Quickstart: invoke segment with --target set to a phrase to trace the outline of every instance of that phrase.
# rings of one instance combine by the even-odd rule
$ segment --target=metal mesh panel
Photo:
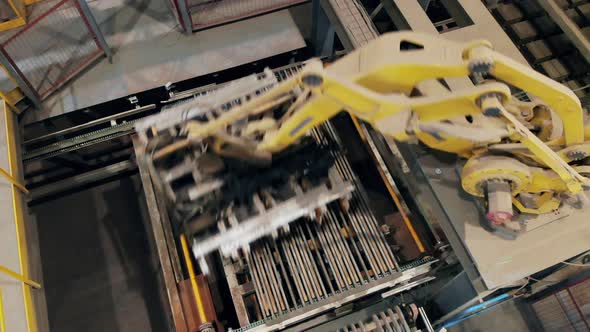
[[[534,302],[532,306],[541,324],[546,331],[570,331],[583,332],[590,331],[589,319],[590,317],[590,280],[586,280],[576,284]]]
[[[533,307],[541,324],[547,332],[570,331],[574,331],[574,330],[567,317],[560,305],[557,298],[554,296],[550,296],[533,304]]]
[[[193,29],[200,29],[241,19],[284,8],[305,2],[308,0],[211,0],[187,0],[193,24]]]
[[[575,301],[579,307],[582,314],[586,321],[590,322],[590,281],[586,281],[575,285],[571,287],[571,293]]]
[[[78,9],[75,0],[64,0],[60,1],[45,1],[38,7],[33,10],[29,23],[22,28],[13,30],[1,36],[2,46],[8,55],[20,70],[33,89],[43,98],[50,94],[86,67],[104,53],[95,42],[93,33],[89,29],[84,17]]]

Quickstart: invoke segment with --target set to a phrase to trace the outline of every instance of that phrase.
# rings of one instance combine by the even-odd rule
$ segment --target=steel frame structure
[[[0,63],[8,74],[9,78],[15,82],[22,92],[30,101],[34,107],[38,109],[42,108],[42,100],[58,89],[104,54],[110,62],[112,58],[112,53],[100,29],[85,0],[63,0],[58,2],[50,8],[33,19],[0,44]],[[11,53],[12,45],[16,43],[21,47],[20,39],[26,38],[30,30],[37,27],[43,20],[69,5],[74,6],[79,15],[79,19],[81,20],[96,44],[97,51],[87,57],[76,67],[64,74],[62,73],[57,81],[53,82],[49,88],[42,90],[31,83],[31,77],[20,68],[18,60]],[[7,99],[13,107],[20,100],[16,97],[11,96]]]

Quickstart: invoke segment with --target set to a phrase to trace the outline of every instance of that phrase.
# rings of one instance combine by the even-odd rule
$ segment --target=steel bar
[[[308,223],[305,223],[306,230],[309,235],[310,241],[312,241],[314,245],[314,249],[313,251],[315,254],[316,261],[319,265],[322,272],[322,274],[327,282],[330,293],[333,293],[334,291],[330,277],[328,274],[324,261],[324,260],[319,251],[319,245],[318,241],[314,238]],[[305,231],[301,230],[304,234],[305,237]],[[324,289],[324,293],[326,293],[325,287]],[[321,274],[320,277],[321,279]]]
[[[385,327],[385,331],[390,332],[394,332],[392,328],[392,323],[390,323],[388,318],[384,312],[380,312],[379,315],[382,320],[383,320],[383,324]]]
[[[278,312],[286,310],[285,303],[286,300],[282,291],[284,289],[277,283],[276,272],[276,266],[271,263],[266,251],[266,243],[261,243],[259,248],[261,261],[264,263],[265,273],[269,281],[270,287],[271,290],[277,303]]]
[[[345,241],[342,235],[340,228],[336,226],[336,221],[333,214],[331,210],[329,210],[326,212],[328,219],[326,224],[331,231],[331,233],[334,239],[334,245],[336,249],[339,253],[347,272],[351,279],[348,286],[354,285],[354,283],[359,281],[358,277],[359,276],[355,275],[354,263],[355,262],[351,261],[352,255],[346,251],[343,242]]]
[[[272,283],[269,283],[268,272],[268,266],[261,261],[260,254],[260,250],[257,246],[257,248],[253,248],[252,252],[256,265],[257,265],[261,283],[268,298],[270,303],[270,307],[272,311],[272,314],[276,314],[278,310],[278,305],[279,307],[277,296],[276,298],[276,293],[272,287]]]
[[[352,255],[347,251],[344,245],[345,241],[340,228],[336,226],[336,221],[331,211],[327,211],[327,215],[329,216],[329,222],[327,222],[328,227],[331,228],[334,239],[334,244],[340,253],[343,260],[348,273],[350,275],[351,279],[350,285],[360,281],[358,275],[354,273],[359,270],[358,269],[352,260],[351,262]]]
[[[394,309],[400,319],[403,328],[405,332],[411,332],[411,330],[406,320],[405,319],[403,314],[399,306],[395,306],[395,308]]]
[[[384,247],[384,238],[379,236],[380,231],[377,228],[376,221],[370,212],[366,199],[359,198],[357,201],[364,211],[356,214],[364,227],[361,227],[362,230],[367,232],[367,239],[369,244],[374,244],[371,248],[374,253],[380,268],[383,271],[388,270],[385,265],[383,258],[387,259]],[[357,188],[361,185],[351,169],[344,161],[342,167],[343,171],[348,175],[349,179],[353,180]],[[359,189],[352,194],[360,196]]]
[[[345,287],[344,278],[343,279],[344,274],[341,268],[336,259],[338,253],[333,252],[332,246],[330,246],[328,241],[325,235],[325,233],[320,225],[315,224],[315,230],[317,235],[320,240],[321,245],[324,252],[327,256],[329,265],[335,277],[336,283],[339,290]]]
[[[371,213],[366,204],[362,204],[366,198],[359,192],[363,192],[362,186],[354,175],[352,171],[343,156],[336,156],[336,165],[345,180],[354,181],[356,190],[354,191],[350,200],[351,204],[361,202],[357,207],[363,210],[361,211],[350,210],[348,215],[357,235],[360,237],[361,243],[363,246],[363,250],[368,259],[371,266],[371,269],[374,275],[381,274],[381,267],[378,262],[374,248],[371,244],[367,233],[362,225],[362,217],[358,217],[359,215]],[[331,125],[328,122],[325,127],[330,133],[333,138],[338,141],[337,135]]]
[[[302,277],[303,282],[310,296],[310,300],[317,298],[317,295],[312,281],[309,275],[309,269],[304,262],[301,255],[300,248],[298,247],[294,237],[295,236],[292,232],[289,238],[291,245],[292,250],[293,248],[293,253]]]
[[[420,316],[422,319],[426,327],[427,332],[435,332],[435,331],[429,320],[423,307],[420,307],[418,308]],[[407,322],[404,321],[404,322],[407,326]]]
[[[195,257],[199,258],[219,249],[225,254],[229,254],[265,235],[269,235],[274,231],[305,215],[319,207],[323,206],[346,195],[355,189],[351,183],[342,183],[328,189],[325,185],[320,186],[307,192],[305,196],[301,197],[294,197],[278,204],[274,207],[270,209],[264,214],[253,217],[231,228],[226,232],[222,234],[217,234],[199,242],[195,239],[192,249]]]
[[[272,283],[268,274],[269,267],[264,264],[261,257],[260,248],[255,248],[252,252],[257,265],[260,276],[262,280],[262,284],[264,285],[266,294],[268,294],[270,305],[272,309],[272,313],[274,314],[278,313],[280,305],[276,292],[273,289]]]
[[[252,279],[255,286],[257,298],[260,305],[263,311],[265,316],[269,316],[273,313],[271,313],[268,295],[263,290],[264,286],[260,277],[252,251],[251,251],[247,257],[247,262],[250,269]]]
[[[359,215],[364,225],[365,229],[368,233],[369,239],[374,251],[377,258],[378,263],[383,272],[390,270],[387,265],[385,257],[382,246],[385,245],[380,241],[379,234],[375,234],[379,231],[375,230],[373,226],[375,226],[370,218],[366,214],[362,213]]]
[[[389,308],[388,310],[387,308],[387,313],[390,318],[392,322],[393,327],[395,332],[403,332],[402,329],[401,325],[398,322],[397,315]],[[402,320],[402,318],[399,319]]]
[[[373,314],[372,317],[373,322],[376,326],[376,331],[379,332],[385,332],[382,326],[383,325],[379,317],[375,314]]]
[[[273,239],[271,242],[272,250],[276,253],[278,257],[277,258],[282,273],[285,279],[285,284],[287,285],[287,289],[292,302],[292,306],[296,306],[296,300],[287,272],[285,268],[285,265],[281,256],[281,254],[276,244],[276,241]]]
[[[2,168],[0,168],[0,175],[1,175],[5,178],[13,185],[17,188],[23,193],[25,194],[29,194],[29,190],[22,184],[9,173]]]
[[[290,245],[286,235],[285,237],[281,242],[282,247],[288,262],[288,266],[295,283],[300,299],[301,305],[308,301],[309,297],[301,275],[299,271],[298,267],[292,254]]]
[[[306,290],[304,289],[303,282],[300,275],[298,271],[294,260],[291,254],[290,247],[287,240],[283,239],[281,242],[281,247],[285,256],[287,260],[287,267],[289,268],[290,274],[293,279],[299,298],[299,303],[303,305],[307,301],[308,297]]]
[[[0,273],[2,273],[7,275],[19,281],[20,281],[29,286],[36,289],[40,289],[41,288],[41,284],[32,280],[31,280],[24,276],[4,266],[0,265]]]
[[[364,257],[361,254],[359,250],[357,242],[358,236],[354,231],[352,226],[350,224],[345,216],[341,216],[343,224],[346,229],[348,234],[354,234],[354,235],[357,239],[351,237],[351,240],[352,246],[357,257],[358,262],[359,262],[364,273],[364,276],[363,281],[368,281],[369,279],[369,275],[367,267]],[[361,275],[362,277],[362,272]]]
[[[352,265],[356,276],[356,280],[358,283],[362,282],[362,275],[359,266],[358,262],[354,258],[354,256],[350,248],[349,241],[353,242],[354,240],[346,227],[340,224],[340,221],[338,217],[334,216],[334,221],[340,235],[341,235],[342,241]],[[342,233],[342,228],[344,228],[346,232],[348,237],[348,241],[345,237]]]
[[[362,282],[362,275],[360,271],[359,267],[350,248],[348,241],[353,242],[352,235],[348,231],[344,224],[341,225],[339,216],[335,213],[331,212],[333,215],[334,224],[338,231],[341,237],[343,246],[345,247],[345,249],[355,273],[355,278],[357,282]],[[348,239],[342,234],[343,227],[346,232]]]
[[[304,249],[304,253],[305,259],[307,263],[311,268],[310,272],[312,275],[316,285],[318,285],[317,289],[319,296],[327,296],[326,291],[314,260],[310,251],[309,244],[306,239],[302,231],[302,226],[298,225],[295,229],[296,234],[299,238]]]
[[[233,304],[237,315],[240,326],[245,326],[250,323],[244,301],[244,295],[241,290],[242,288],[238,283],[236,270],[234,264],[232,260],[228,258],[222,258],[222,265],[226,278],[229,288],[232,299]],[[253,287],[255,291],[256,293],[256,287]]]
[[[289,306],[288,299],[283,286],[283,281],[284,275],[282,276],[280,271],[276,267],[280,265],[275,262],[275,257],[273,252],[268,242],[265,242],[265,246],[268,258],[273,269],[276,285],[277,283],[282,298],[283,300],[284,306],[283,310],[287,310]],[[288,280],[284,283],[288,285]]]
[[[98,119],[86,122],[86,123],[68,128],[44,135],[27,140],[22,144],[27,145],[45,140],[55,137],[65,135],[73,132],[91,127],[97,125],[109,122],[124,117],[141,113],[147,111],[152,110],[156,108],[156,104],[152,104],[133,109],[112,115]]]
[[[333,232],[331,225],[331,220],[326,220],[321,227],[325,230],[325,234],[327,238],[327,241],[334,250],[336,259],[343,272],[344,279],[346,280],[346,286],[349,287],[353,284],[352,277],[350,272],[350,268],[347,263],[345,258],[343,257],[341,249],[338,247],[338,243]]]
[[[375,259],[367,238],[366,234],[362,227],[358,223],[358,219],[356,216],[357,212],[351,209],[347,215],[348,218],[353,227],[355,233],[359,239],[364,253],[368,260],[371,271],[375,274],[379,268]],[[344,171],[344,167],[340,158],[336,158],[336,166],[344,177],[347,178],[350,176]],[[354,192],[350,200],[351,204],[355,203],[359,197]]]
[[[296,238],[295,230],[295,226],[293,226],[288,239],[290,245],[293,251],[293,256],[298,268],[304,286],[309,296],[310,301],[316,297],[316,292],[317,289],[314,284],[309,275],[309,270],[310,268],[303,259],[301,253],[301,249],[298,242],[300,242]]]

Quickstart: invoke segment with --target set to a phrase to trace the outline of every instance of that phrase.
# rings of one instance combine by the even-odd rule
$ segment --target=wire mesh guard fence
[[[177,0],[180,1],[186,1],[189,9],[191,18],[193,25],[193,30],[197,30],[246,18],[285,8],[307,2],[309,0]]]
[[[0,35],[0,45],[9,59],[19,70],[32,89],[36,91],[40,98],[45,98],[105,53],[99,46],[86,18],[80,9],[77,0],[46,0],[33,7],[29,17],[29,23],[21,28],[10,30]]]
[[[551,294],[535,301],[532,306],[544,330],[548,332],[555,331],[568,331],[585,332],[590,331],[590,278]]]
[[[187,5],[187,0],[168,0],[176,21],[180,28],[180,29],[184,31],[186,26],[184,22],[184,18],[180,7],[184,4],[184,8],[188,8]],[[192,22],[189,22],[189,26],[192,26]],[[190,14],[189,16],[189,21],[190,19]]]

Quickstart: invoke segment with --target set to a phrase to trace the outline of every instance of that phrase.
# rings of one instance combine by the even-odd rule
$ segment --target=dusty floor
[[[131,178],[113,182],[34,207],[38,225],[44,278],[42,282],[45,288],[50,327],[52,331],[67,332],[92,331],[130,332],[167,331],[166,322],[158,298],[156,276],[150,261],[150,249],[147,243],[138,196],[137,187]]]

